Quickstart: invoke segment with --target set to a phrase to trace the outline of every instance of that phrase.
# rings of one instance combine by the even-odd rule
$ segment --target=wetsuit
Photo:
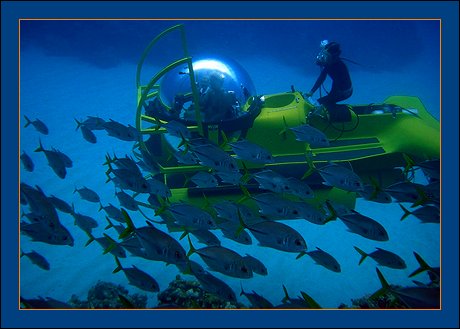
[[[321,104],[328,108],[334,105],[339,101],[345,100],[351,96],[353,91],[352,84],[349,72],[347,66],[339,59],[338,59],[330,64],[326,64],[323,68],[316,82],[311,90],[312,95],[322,84],[326,78],[327,74],[331,77],[332,81],[332,87],[328,95],[320,98],[316,101]]]

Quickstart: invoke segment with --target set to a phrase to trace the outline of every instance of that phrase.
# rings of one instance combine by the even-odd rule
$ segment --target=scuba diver
[[[344,111],[337,106],[337,102],[347,99],[352,95],[353,90],[350,75],[347,67],[340,57],[341,52],[340,45],[335,42],[330,42],[324,39],[321,43],[321,50],[317,56],[315,63],[321,67],[321,72],[310,92],[304,94],[305,98],[311,97],[322,84],[328,75],[332,80],[332,86],[330,91],[326,96],[320,97],[317,101],[320,105],[315,108],[315,110],[310,113],[320,115],[325,108],[328,111],[331,119],[335,118],[339,119],[349,115],[348,111],[345,113],[339,113]]]
[[[233,117],[234,105],[236,105],[236,95],[232,92],[223,90],[224,74],[217,72],[210,74],[208,87],[200,94],[200,106],[204,116],[203,121],[210,122],[214,122],[229,119]]]

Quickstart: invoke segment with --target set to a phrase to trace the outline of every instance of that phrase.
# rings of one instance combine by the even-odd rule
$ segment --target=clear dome
[[[212,77],[218,75],[223,81],[220,82],[223,90],[228,93],[234,94],[236,100],[241,107],[249,97],[256,95],[256,91],[253,83],[248,74],[241,65],[234,61],[229,59],[219,59],[210,57],[193,60],[193,67],[195,75],[195,80],[201,94],[205,93],[210,86],[210,81],[212,81]],[[160,83],[160,101],[169,108],[173,107],[177,95],[188,95],[192,92],[190,84],[189,70],[187,65],[182,65],[172,70],[165,74]]]

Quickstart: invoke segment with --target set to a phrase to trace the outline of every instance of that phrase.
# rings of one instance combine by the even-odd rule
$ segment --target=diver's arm
[[[327,75],[327,71],[324,67],[320,74],[317,80],[312,88],[310,92],[310,94],[313,94],[321,85],[324,81]]]

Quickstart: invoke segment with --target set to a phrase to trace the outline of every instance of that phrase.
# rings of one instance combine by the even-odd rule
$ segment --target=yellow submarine
[[[365,182],[375,181],[381,186],[386,186],[404,179],[403,172],[409,157],[416,163],[440,158],[440,123],[426,109],[418,97],[406,96],[392,96],[380,103],[357,105],[342,104],[338,105],[347,114],[338,119],[328,116],[310,115],[315,106],[297,90],[267,95],[257,95],[251,79],[242,67],[234,61],[211,58],[193,59],[188,52],[184,25],[176,25],[162,32],[149,43],[139,61],[136,75],[137,97],[136,128],[141,136],[138,147],[149,154],[158,164],[161,177],[171,193],[170,201],[185,201],[202,206],[206,201],[237,200],[242,196],[242,185],[252,193],[260,192],[259,185],[249,180],[238,184],[221,183],[217,186],[201,188],[190,182],[189,178],[200,171],[209,171],[209,167],[199,164],[183,164],[171,155],[177,152],[178,143],[171,142],[166,124],[173,121],[185,125],[192,136],[203,137],[219,146],[236,160],[241,171],[252,173],[266,169],[291,177],[302,178],[315,191],[315,199],[308,202],[319,204],[328,198],[354,209],[357,194],[323,184],[320,176],[313,174],[305,178],[304,174],[311,166],[320,167],[330,163],[345,163]],[[223,119],[207,120],[202,111],[199,98],[204,88],[209,85],[209,76],[217,71],[225,82],[223,87],[234,98],[233,113]],[[182,57],[170,63],[154,74],[148,74],[149,82],[142,83],[141,75],[146,75],[146,59],[157,54],[159,41],[172,33],[179,34],[181,42]],[[245,139],[270,151],[273,158],[271,163],[261,164],[238,160],[228,142]],[[314,147],[307,142],[299,141],[289,128],[301,126],[305,123],[325,133],[329,142],[327,147]]]

